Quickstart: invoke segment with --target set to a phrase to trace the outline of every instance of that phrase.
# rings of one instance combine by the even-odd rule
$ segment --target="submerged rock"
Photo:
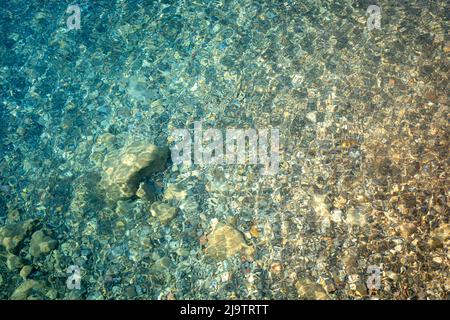
[[[154,186],[146,182],[141,182],[139,185],[138,189],[136,192],[136,196],[140,198],[141,199],[152,202],[155,201],[156,197],[156,190]]]
[[[399,232],[401,236],[405,239],[406,239],[411,235],[416,232],[417,228],[414,224],[409,222],[404,222],[406,223],[402,223],[399,227]]]
[[[21,258],[20,257],[13,254],[8,254],[6,263],[9,270],[14,271],[19,269],[23,266],[23,262]]]
[[[29,265],[25,265],[25,267],[24,265],[20,271],[19,275],[25,280],[28,276],[33,270],[33,267]]]
[[[182,189],[179,185],[175,184],[170,184],[166,189],[164,193],[164,199],[169,200],[174,200],[181,201],[185,199],[187,195],[187,191]]]
[[[32,236],[30,244],[29,252],[32,257],[40,257],[49,253],[56,248],[58,242],[46,234],[43,230],[40,230],[35,232]]]
[[[432,231],[430,235],[431,237],[427,240],[427,244],[430,249],[433,250],[440,248],[444,248],[444,245],[446,245],[450,238],[450,224],[444,224],[433,230]]]
[[[23,242],[30,234],[37,225],[37,221],[32,219],[19,223],[14,223],[7,225],[3,226],[0,230],[0,243],[4,246],[6,250],[12,253],[17,253],[20,249]]]
[[[437,228],[433,230],[431,234],[435,237],[439,239],[440,241],[445,242],[449,239],[450,239],[450,224],[446,223],[448,224],[443,224],[441,225]]]
[[[44,296],[45,287],[43,283],[44,282],[33,280],[26,280],[18,287],[17,287],[13,293],[10,298],[12,300],[16,300],[37,299],[42,299]]]
[[[168,158],[168,148],[160,148],[146,142],[135,142],[128,146],[113,152],[105,157],[103,164],[103,175],[101,183],[106,192],[108,199],[115,201],[122,199],[127,199],[133,197],[136,193],[139,187],[140,183],[153,174],[164,169]]]
[[[177,209],[167,204],[160,202],[154,202],[151,206],[150,210],[152,215],[153,216],[159,219],[159,221],[163,223],[167,223],[175,217]]]
[[[219,223],[214,229],[207,237],[207,247],[205,253],[212,258],[220,260],[224,260],[238,253],[241,253],[246,256],[251,256],[254,251],[253,247],[247,245],[241,232],[228,225]]]
[[[319,284],[315,282],[308,278],[298,280],[295,284],[295,288],[296,287],[298,293],[298,297],[301,299],[314,300],[326,300],[330,299],[323,287]]]
[[[154,262],[151,268],[151,272],[155,273],[159,273],[166,272],[170,266],[171,264],[171,260],[167,257],[163,257]]]

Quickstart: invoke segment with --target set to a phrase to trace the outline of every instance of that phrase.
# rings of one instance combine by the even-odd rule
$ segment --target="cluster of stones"
[[[22,222],[12,223],[4,226],[0,228],[0,244],[6,252],[6,264],[8,269],[15,272],[19,271],[19,275],[23,278],[24,282],[17,287],[10,297],[12,299],[30,299],[41,298],[46,295],[50,289],[46,287],[44,282],[28,278],[35,267],[34,262],[39,259],[44,258],[54,250],[58,246],[58,241],[53,239],[47,230],[41,229],[37,230],[39,225],[37,220],[30,219]]]
[[[137,142],[113,152],[106,156],[102,166],[103,170],[102,185],[109,200],[117,202],[135,197],[150,203],[150,214],[164,224],[169,222],[177,215],[177,208],[170,205],[184,199],[187,195],[185,190],[180,189],[178,185],[170,185],[166,188],[162,201],[156,201],[155,191],[149,182],[154,174],[164,170],[168,156],[168,150],[145,142]],[[247,257],[252,257],[254,248],[247,245],[241,232],[227,224],[218,223],[207,237],[207,246],[204,253],[212,259],[223,260],[238,254]]]
[[[144,142],[135,142],[123,148],[112,152],[106,156],[102,166],[103,170],[102,182],[101,183],[106,192],[107,198],[112,201],[128,199],[134,196],[143,182],[154,174],[163,170],[167,162],[168,156],[168,148],[160,148],[152,144]]]
[[[166,147],[161,148],[144,141],[139,141],[112,152],[106,156],[102,166],[103,170],[103,174],[101,184],[105,190],[107,199],[113,202],[137,197],[143,200],[151,203],[150,210],[151,214],[155,217],[162,223],[167,223],[173,219],[177,213],[177,209],[164,202],[156,201],[155,188],[148,182],[153,175],[165,169],[169,153]],[[168,199],[172,199],[177,191],[171,189]]]

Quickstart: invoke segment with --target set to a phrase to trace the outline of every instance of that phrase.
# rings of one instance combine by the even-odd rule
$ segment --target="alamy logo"
[[[81,10],[79,6],[77,5],[69,5],[66,11],[66,13],[70,14],[73,13],[72,15],[67,18],[66,22],[68,30],[72,30],[75,29],[79,30],[81,27]]]
[[[81,274],[79,266],[75,265],[72,265],[67,268],[67,273],[70,274],[66,281],[67,288],[71,290],[75,289],[80,290],[81,288]]]
[[[367,10],[367,14],[369,14],[369,16],[367,22],[367,26],[370,32],[374,29],[381,29],[381,9],[379,6],[375,5],[370,5]]]
[[[367,288],[370,290],[379,290],[381,286],[381,271],[379,267],[372,265],[367,268],[367,272],[369,276],[366,282]]]
[[[222,131],[218,129],[210,128],[203,132],[201,120],[194,123],[194,142],[193,155],[194,163],[200,165],[241,164],[262,165],[261,173],[265,175],[273,175],[277,173],[279,168],[279,129],[265,129],[261,130],[249,129],[226,129],[225,142],[225,150]],[[174,164],[185,165],[192,165],[192,141],[190,132],[186,129],[177,129],[172,132],[171,136],[175,142],[174,146],[171,149],[172,160]],[[270,138],[270,151],[269,148],[269,136]]]

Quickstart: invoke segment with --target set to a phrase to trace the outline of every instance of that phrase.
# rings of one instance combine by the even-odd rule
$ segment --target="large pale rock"
[[[160,148],[152,144],[145,142],[135,142],[106,156],[102,166],[103,170],[102,182],[101,183],[106,192],[108,199],[114,201],[127,199],[135,195],[139,187],[140,183],[155,173],[164,170],[168,158],[169,148]]]
[[[163,223],[167,223],[171,221],[175,216],[177,211],[176,208],[170,206],[170,205],[160,202],[153,202],[150,209],[152,216],[153,216],[159,219],[159,221]]]
[[[214,229],[207,237],[207,247],[205,253],[212,258],[220,260],[224,260],[238,253],[240,253],[248,257],[252,255],[254,251],[253,247],[247,245],[242,234],[239,231],[228,225],[219,223]]]
[[[58,243],[58,241],[53,239],[43,230],[39,230],[34,233],[33,234],[30,242],[30,246],[29,251],[31,256],[34,257],[40,257],[49,254],[51,251],[55,249]]]
[[[321,285],[315,282],[308,278],[303,278],[298,280],[295,284],[295,286],[298,292],[298,296],[300,299],[313,300],[326,300],[330,299],[326,292]]]

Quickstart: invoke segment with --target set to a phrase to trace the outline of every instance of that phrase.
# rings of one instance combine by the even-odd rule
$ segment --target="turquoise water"
[[[0,5],[0,98],[0,237],[0,298],[29,299],[370,299],[445,299],[449,293],[448,116],[448,4],[441,1],[190,1],[108,1],[79,1],[80,29],[67,30],[68,6],[75,4],[65,1],[3,1]],[[195,121],[202,121],[203,128],[280,130],[280,167],[276,175],[262,176],[257,165],[173,165],[170,158],[149,176],[132,168],[142,157],[142,151],[126,149],[134,143],[144,141],[162,148],[174,145],[170,134],[176,129],[188,129],[192,135]],[[118,183],[108,171],[118,169],[139,180],[127,196],[111,196]],[[369,30],[367,9],[371,4],[381,7],[381,28]],[[369,265],[380,269],[380,287],[373,291],[367,282]],[[80,290],[68,285],[70,265],[79,270]],[[127,165],[120,163],[130,154],[137,155]]]

